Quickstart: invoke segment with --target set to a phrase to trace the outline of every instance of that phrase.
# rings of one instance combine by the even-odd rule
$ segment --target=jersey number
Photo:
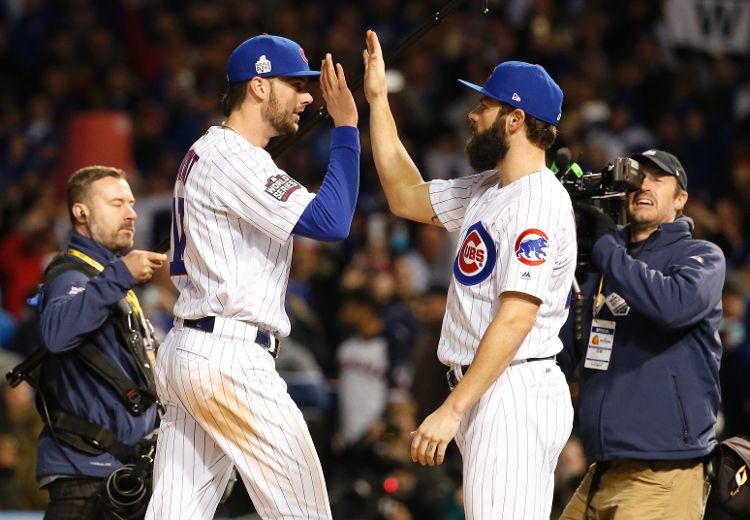
[[[184,197],[175,197],[173,201],[172,230],[172,235],[173,259],[170,263],[170,275],[174,276],[187,275],[184,263],[184,252],[186,245],[186,235],[184,231]],[[177,181],[186,184],[189,175],[194,165],[198,162],[199,156],[191,149],[186,155],[181,164],[178,173]]]
[[[184,251],[186,243],[186,238],[183,227],[184,215],[184,197],[174,197],[172,222],[173,222],[172,232],[173,246],[173,259],[170,263],[170,275],[175,276],[186,275],[186,271],[184,263]]]

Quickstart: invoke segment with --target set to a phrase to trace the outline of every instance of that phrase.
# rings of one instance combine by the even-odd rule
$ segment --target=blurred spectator
[[[388,344],[383,334],[383,324],[372,296],[364,291],[346,293],[340,310],[342,322],[351,328],[352,334],[338,347],[337,356],[339,371],[338,392],[339,414],[339,435],[344,446],[352,445],[359,441],[382,419],[388,399],[391,364],[388,355]]]

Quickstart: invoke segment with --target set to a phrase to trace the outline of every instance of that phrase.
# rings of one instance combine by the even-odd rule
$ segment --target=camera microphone
[[[560,177],[564,177],[568,172],[570,168],[571,164],[572,154],[569,148],[563,147],[557,150],[554,164],[557,166],[557,171],[560,172]]]

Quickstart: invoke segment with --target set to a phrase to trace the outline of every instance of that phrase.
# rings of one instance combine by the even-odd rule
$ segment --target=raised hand
[[[132,250],[122,259],[137,283],[144,283],[149,281],[152,277],[155,271],[159,269],[167,259],[166,255],[154,252],[139,250]]]
[[[321,65],[321,69],[320,84],[323,97],[326,103],[326,107],[334,122],[335,126],[351,126],[356,127],[358,123],[358,111],[352,94],[348,87],[342,66],[338,63],[334,66],[331,54],[327,54]]]
[[[363,50],[363,57],[365,70],[364,83],[364,90],[366,98],[369,103],[382,96],[387,96],[387,88],[384,59],[381,47],[376,33],[372,30],[368,30],[366,36],[367,49]]]

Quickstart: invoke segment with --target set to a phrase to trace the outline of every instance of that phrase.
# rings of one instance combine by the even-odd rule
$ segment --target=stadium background
[[[36,345],[32,319],[24,301],[39,282],[44,265],[64,242],[68,227],[64,199],[64,182],[76,167],[99,162],[125,168],[138,200],[138,246],[152,249],[169,230],[172,181],[183,153],[207,127],[222,120],[218,107],[227,56],[240,41],[264,31],[298,40],[315,66],[327,51],[343,64],[350,82],[362,72],[361,53],[366,28],[378,31],[386,53],[430,17],[442,2],[382,0],[307,2],[278,1],[78,0],[6,0],[0,7],[0,360],[3,373]],[[415,45],[394,67],[392,105],[404,140],[423,173],[430,178],[445,178],[470,173],[462,148],[468,135],[466,115],[477,101],[455,78],[481,83],[497,62],[514,58],[544,65],[563,88],[565,99],[558,146],[568,146],[585,169],[598,169],[621,154],[656,146],[677,154],[691,179],[687,213],[696,221],[696,235],[721,245],[730,267],[724,294],[721,437],[750,432],[750,348],[746,307],[749,284],[750,114],[750,3],[731,0],[518,0],[490,1],[485,15],[482,0],[471,0]],[[425,469],[408,462],[408,433],[446,392],[442,371],[434,356],[455,244],[441,229],[401,222],[388,213],[369,152],[366,101],[357,92],[362,142],[362,189],[350,238],[334,245],[297,240],[287,302],[294,328],[278,366],[309,421],[326,472],[335,518],[461,519],[460,466],[455,451],[443,467]],[[34,445],[39,426],[28,387],[13,391],[2,385],[0,398],[0,510],[41,510],[45,503],[34,482]],[[325,172],[330,123],[325,122],[279,159],[280,166],[314,190]],[[574,434],[558,463],[554,518],[586,469],[585,457]],[[139,292],[162,334],[169,328],[174,293],[165,272]],[[248,509],[240,486],[218,514],[232,517]],[[360,403],[354,416],[341,403]],[[315,108],[322,99],[314,86]],[[708,519],[724,518],[709,510]]]

